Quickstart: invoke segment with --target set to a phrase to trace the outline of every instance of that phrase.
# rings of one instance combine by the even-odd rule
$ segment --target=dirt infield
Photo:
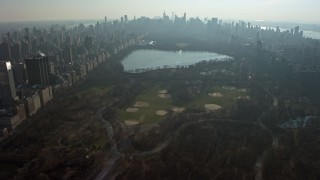
[[[156,114],[160,116],[165,116],[168,112],[164,110],[158,110],[157,109]]]
[[[182,107],[173,107],[171,110],[174,112],[180,113],[184,111],[186,109]]]
[[[158,94],[158,95],[160,98],[169,99],[171,98],[171,95],[169,94]]]
[[[132,126],[140,124],[140,122],[136,120],[125,120],[125,124],[128,126]]]
[[[139,111],[139,108],[128,108],[127,107],[126,112],[135,112]]]
[[[168,92],[168,90],[161,90],[157,92],[160,94],[167,94]]]
[[[223,97],[223,95],[221,93],[217,92],[214,93],[214,92],[210,93],[209,92],[209,96],[216,97]]]
[[[215,111],[221,109],[222,107],[218,105],[214,104],[207,104],[205,105],[204,105],[206,110],[213,111]]]

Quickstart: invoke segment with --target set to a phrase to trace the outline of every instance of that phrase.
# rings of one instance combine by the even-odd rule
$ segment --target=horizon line
[[[104,21],[104,16],[100,18],[95,18],[71,19],[45,19],[25,20],[16,20],[4,21],[0,20],[0,24],[9,23],[38,23],[42,22],[42,23],[46,22],[50,22],[69,21],[99,21],[97,22]],[[295,20],[297,21],[291,20],[271,20],[255,19],[251,19],[231,18],[221,18],[217,17],[218,19],[232,21],[237,21],[256,22],[262,22],[281,23],[294,23],[304,25],[320,25],[320,22],[309,22],[301,20]],[[158,15],[160,16],[152,16],[154,17],[146,16],[138,16],[137,18],[143,17],[147,17],[151,19],[155,19],[161,17],[162,19],[162,16]],[[210,18],[215,18],[213,17],[194,17],[192,16],[187,19],[193,18],[197,18],[204,19],[208,18],[210,21]],[[118,17],[119,18],[108,18],[108,21],[120,20],[121,17],[124,17],[122,16]],[[129,18],[129,20],[133,20],[133,18]]]

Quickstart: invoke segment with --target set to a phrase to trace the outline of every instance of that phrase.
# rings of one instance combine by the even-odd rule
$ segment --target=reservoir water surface
[[[229,56],[210,52],[190,51],[171,51],[153,50],[149,50],[141,49],[134,51],[130,54],[122,61],[125,71],[130,71],[138,69],[144,69],[169,67],[186,66],[191,65],[204,60],[208,61],[209,60],[213,60],[220,61],[224,60],[231,59]]]

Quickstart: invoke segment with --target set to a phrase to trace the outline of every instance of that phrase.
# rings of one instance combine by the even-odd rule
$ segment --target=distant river
[[[148,50],[142,49],[134,51],[130,54],[122,61],[125,71],[128,71],[137,69],[141,69],[158,68],[158,67],[163,68],[164,66],[171,67],[182,66],[186,66],[194,64],[203,60],[215,60],[219,61],[224,60],[232,58],[225,55],[214,53],[208,52],[186,51],[170,51],[152,50]]]
[[[305,37],[307,37],[315,39],[319,39],[320,41],[320,33],[319,32],[311,31],[305,31],[303,32]]]
[[[311,31],[307,31],[303,30],[303,33],[304,37],[308,38],[319,39],[320,41],[320,32]],[[270,28],[274,30],[276,30],[276,28],[272,27],[260,27],[265,30],[265,29]],[[289,30],[291,29],[288,29],[280,28],[280,31],[283,32],[287,30],[291,31]]]

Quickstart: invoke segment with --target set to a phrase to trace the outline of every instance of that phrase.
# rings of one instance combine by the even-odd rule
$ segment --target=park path
[[[115,143],[114,136],[114,130],[111,124],[105,119],[104,120],[103,114],[102,116],[103,110],[107,107],[103,107],[98,110],[97,115],[105,124],[106,129],[108,134],[108,138],[110,142],[111,146],[111,154],[108,160],[103,169],[97,176],[95,179],[95,180],[114,179],[111,175],[110,173],[113,169],[118,160],[119,160],[124,157],[124,155],[118,151],[116,141]]]
[[[263,120],[273,109],[278,107],[278,100],[267,88],[263,88],[266,93],[271,97],[272,97],[273,101],[272,103],[267,110],[266,110],[258,117],[257,122],[262,129],[270,134],[272,138],[272,146],[269,148],[265,149],[265,151],[258,157],[256,162],[255,165],[255,180],[263,180],[263,172],[265,163],[268,158],[269,154],[273,151],[271,150],[274,149],[278,147],[278,142],[279,144],[278,138],[271,129],[266,126],[263,124]]]

